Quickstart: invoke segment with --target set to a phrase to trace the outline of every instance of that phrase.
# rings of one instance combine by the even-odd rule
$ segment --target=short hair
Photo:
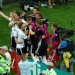
[[[32,17],[31,16],[27,16],[26,19],[26,21],[31,21],[32,19]]]
[[[57,29],[57,25],[58,24],[54,23],[51,25]]]
[[[43,25],[43,21],[40,19],[36,19],[36,22],[41,25]]]
[[[17,11],[14,12],[20,17],[20,13]]]
[[[38,12],[35,14],[38,14],[42,19],[42,12]]]
[[[23,10],[21,11],[27,13],[27,10]]]
[[[39,7],[37,6],[33,8],[36,9],[38,11],[39,11]]]
[[[20,30],[23,24],[23,22],[19,22],[18,27]]]
[[[68,37],[67,33],[62,33],[62,39],[68,38]]]

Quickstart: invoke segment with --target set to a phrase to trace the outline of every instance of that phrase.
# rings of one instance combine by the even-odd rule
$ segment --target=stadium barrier
[[[10,52],[10,53],[12,60],[11,67],[11,71],[16,72],[14,73],[20,74],[19,68],[18,67],[18,63],[21,59],[20,56],[12,52]],[[46,65],[40,62],[37,63],[37,64],[31,67],[31,75],[38,75],[44,70],[46,70]],[[73,75],[67,72],[65,72],[56,68],[53,69],[56,71],[57,75],[61,75],[59,74],[64,75]],[[32,62],[34,60],[28,59],[28,61]]]

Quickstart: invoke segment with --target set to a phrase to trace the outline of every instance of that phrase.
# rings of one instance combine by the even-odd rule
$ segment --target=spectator
[[[47,70],[42,72],[43,73],[39,75],[57,75],[57,74],[54,70],[53,68],[54,66],[52,62],[48,62],[47,65]]]
[[[54,70],[53,68],[54,66],[52,62],[48,62],[47,65],[46,75],[57,75],[57,74]]]
[[[10,73],[10,67],[11,61],[11,57],[8,51],[8,47],[4,45],[5,46],[0,47],[0,75],[9,75]]]
[[[2,8],[2,4],[3,2],[2,1],[4,0],[0,0],[0,11]]]
[[[37,62],[33,54],[31,54],[31,58],[35,61],[31,62],[30,62],[27,60],[28,54],[25,54],[21,55],[22,60],[18,63],[18,64],[20,71],[20,75],[31,75],[30,72],[30,67],[35,65],[36,63],[37,65]]]
[[[52,4],[53,5],[56,5],[54,1],[55,0],[48,0],[49,8],[53,8]]]
[[[61,43],[59,44],[58,49],[61,49],[61,52],[63,59],[61,62],[60,67],[61,70],[67,71],[71,73],[71,74],[75,74],[73,73],[73,69],[74,57],[73,53],[74,51],[74,42],[70,39],[69,39],[67,34],[65,33],[62,34],[62,39],[63,39]]]

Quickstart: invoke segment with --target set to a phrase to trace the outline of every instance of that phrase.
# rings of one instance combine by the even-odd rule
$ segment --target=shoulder
[[[10,53],[8,52],[5,53],[6,56],[10,56]]]
[[[53,74],[53,75],[57,75],[57,74],[53,68],[49,71],[54,73]]]
[[[62,44],[66,44],[68,42],[64,40],[60,43]]]
[[[7,60],[10,60],[11,58],[11,56],[9,52],[6,52],[5,55]]]
[[[12,21],[12,18],[9,18],[9,21]]]

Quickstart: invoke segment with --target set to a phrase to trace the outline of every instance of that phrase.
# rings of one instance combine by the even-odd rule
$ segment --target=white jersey
[[[20,19],[21,21],[21,22],[25,23],[26,21],[24,19]]]
[[[15,23],[11,28],[11,37],[16,36],[17,36],[17,33],[18,27]],[[10,17],[9,20],[10,21],[9,24],[10,24],[14,23],[12,19]]]
[[[35,58],[32,59],[35,61],[31,62],[27,61],[28,60],[24,61],[21,60],[18,64],[20,71],[20,75],[31,75],[30,72],[30,67],[36,64],[37,64],[37,62]]]
[[[18,41],[22,42],[22,44],[18,44],[17,42],[17,48],[24,48],[25,46],[24,39],[28,38],[27,37],[27,35],[25,35],[23,31],[19,29],[18,30],[18,34],[17,38],[18,36]]]

